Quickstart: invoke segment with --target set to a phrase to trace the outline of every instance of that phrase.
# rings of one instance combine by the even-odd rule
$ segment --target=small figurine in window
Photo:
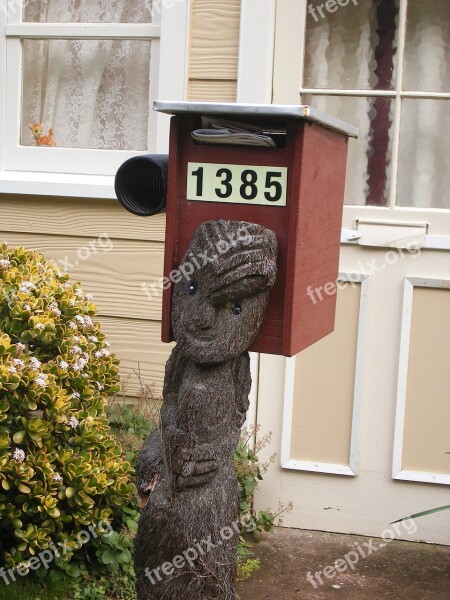
[[[46,146],[53,147],[57,145],[53,138],[53,128],[49,129],[48,135],[42,135],[43,125],[42,123],[37,123],[28,125],[31,130],[38,146]]]
[[[176,345],[166,366],[160,425],[145,442],[137,462],[137,490],[142,511],[136,543],[137,600],[235,600],[236,550],[240,530],[238,486],[232,459],[248,409],[251,382],[248,349],[257,336],[263,321],[276,275],[277,241],[273,232],[259,225],[245,222],[219,220],[204,223],[196,230],[182,262],[184,267],[193,262],[188,280],[182,279],[174,287],[172,321]],[[195,257],[205,257],[202,266]]]

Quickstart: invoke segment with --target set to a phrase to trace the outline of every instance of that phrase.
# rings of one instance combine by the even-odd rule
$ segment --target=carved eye
[[[242,309],[239,303],[236,302],[233,306],[232,309],[232,313],[235,315],[240,315],[242,311]]]
[[[189,295],[194,295],[197,290],[197,284],[193,281],[189,283],[188,287],[188,291]]]

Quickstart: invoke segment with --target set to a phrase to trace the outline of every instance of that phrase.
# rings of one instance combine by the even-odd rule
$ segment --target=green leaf
[[[106,549],[102,554],[102,562],[105,564],[113,564],[116,562],[115,559],[115,551],[112,549]]]
[[[138,523],[135,521],[131,519],[128,519],[126,523],[129,530],[136,533],[138,529]]]
[[[417,518],[442,511],[450,509],[450,505],[445,505],[447,506],[443,506],[413,514],[402,518],[390,523],[390,524],[394,524],[405,520],[413,519]]]

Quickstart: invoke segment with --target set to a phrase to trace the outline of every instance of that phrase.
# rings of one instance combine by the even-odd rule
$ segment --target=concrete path
[[[240,600],[338,600],[450,600],[450,547],[419,543],[394,541],[387,543],[380,539],[328,533],[289,529],[278,529],[272,534],[265,534],[262,541],[255,546],[255,551],[261,562],[261,569],[248,581],[241,583],[239,587]],[[308,582],[307,575],[309,571],[311,576]]]

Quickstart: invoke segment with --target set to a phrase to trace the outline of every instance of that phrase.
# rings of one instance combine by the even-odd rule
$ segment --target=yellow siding
[[[240,17],[240,0],[229,0],[225,3],[221,0],[191,0],[191,25],[190,56],[188,98],[194,100],[217,101],[236,101],[236,96],[239,47]]]

